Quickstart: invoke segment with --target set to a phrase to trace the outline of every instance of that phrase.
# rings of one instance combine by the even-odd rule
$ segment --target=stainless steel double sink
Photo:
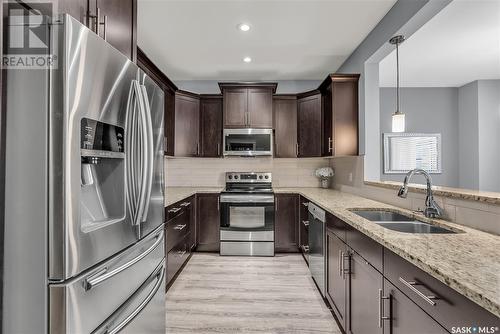
[[[455,234],[457,232],[438,226],[428,223],[420,221],[416,219],[393,211],[383,210],[356,209],[350,211],[378,225],[388,229],[400,232],[408,233],[431,234]]]

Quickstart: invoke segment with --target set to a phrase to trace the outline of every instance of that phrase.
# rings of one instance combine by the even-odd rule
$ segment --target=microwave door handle
[[[151,116],[151,111],[148,98],[147,91],[145,85],[141,85],[141,89],[144,107],[144,111],[145,121],[144,127],[146,131],[147,142],[147,165],[146,167],[147,177],[145,193],[146,194],[144,202],[143,213],[141,218],[141,222],[145,222],[147,219],[149,207],[149,203],[151,198],[151,194],[154,175],[154,153],[153,130],[153,126]]]

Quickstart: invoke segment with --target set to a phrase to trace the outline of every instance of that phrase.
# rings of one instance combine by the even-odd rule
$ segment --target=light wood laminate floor
[[[280,255],[273,257],[221,257],[217,254],[195,253],[177,279],[166,294],[166,309],[167,333],[292,333],[341,333],[332,315],[324,303],[311,278],[307,266],[300,254]]]

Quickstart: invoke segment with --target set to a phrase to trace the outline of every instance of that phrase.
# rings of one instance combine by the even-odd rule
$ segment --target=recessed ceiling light
[[[247,63],[249,63],[253,60],[249,57],[245,57],[244,59],[243,57],[243,61]]]
[[[245,23],[242,23],[238,25],[238,29],[244,32],[246,32],[250,30],[250,25],[249,25]]]

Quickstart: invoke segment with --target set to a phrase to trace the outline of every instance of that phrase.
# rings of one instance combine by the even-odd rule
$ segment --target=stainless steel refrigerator
[[[165,264],[163,219],[164,213],[163,174],[163,91],[133,63],[86,27],[66,14],[55,18],[44,18],[43,26],[48,42],[47,54],[54,56],[54,64],[46,68],[32,69],[8,69],[7,76],[5,236],[4,263],[3,333],[165,333],[164,286]],[[8,27],[21,26],[29,20],[11,18]]]

